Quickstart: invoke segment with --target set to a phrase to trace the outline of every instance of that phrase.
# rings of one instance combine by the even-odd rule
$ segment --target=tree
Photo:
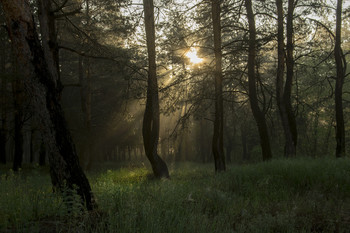
[[[276,94],[277,104],[279,111],[284,132],[285,142],[284,152],[286,157],[292,157],[296,155],[296,143],[297,135],[295,118],[293,112],[291,102],[291,92],[292,86],[294,61],[293,56],[293,19],[294,5],[293,0],[288,1],[287,29],[287,77],[285,85],[284,82],[284,71],[285,57],[284,34],[284,27],[283,0],[276,0],[278,23],[278,33],[277,37],[278,49],[278,63],[277,67],[276,90]]]
[[[294,11],[295,5],[294,0],[288,0],[287,24],[286,36],[287,38],[286,51],[287,49],[286,63],[287,73],[285,86],[283,96],[284,103],[288,121],[288,125],[286,129],[288,134],[286,138],[286,148],[285,148],[287,156],[295,156],[296,152],[297,140],[297,129],[296,122],[292,106],[291,99],[292,87],[294,72],[294,63],[295,63],[293,54],[294,50],[293,19],[294,15]]]
[[[226,169],[225,164],[225,157],[223,147],[223,126],[224,122],[223,115],[224,117],[223,110],[222,79],[222,62],[221,39],[221,35],[220,10],[221,12],[220,4],[221,0],[212,0],[212,16],[213,26],[214,42],[215,64],[214,76],[215,84],[215,111],[214,130],[212,142],[212,149],[214,157],[215,167],[216,172],[224,171]]]
[[[345,131],[343,111],[343,100],[342,96],[343,92],[343,86],[345,77],[346,67],[346,61],[344,56],[342,52],[341,43],[341,36],[342,14],[342,0],[337,0],[336,19],[336,27],[335,42],[334,53],[336,65],[336,74],[335,97],[335,102],[336,124],[336,157],[341,157],[345,156]]]
[[[0,0],[2,6],[5,13],[5,17],[14,54],[23,76],[23,81],[26,92],[26,96],[30,96],[33,109],[43,126],[46,143],[49,149],[49,157],[51,181],[55,188],[62,191],[67,188],[72,189],[76,188],[78,193],[89,211],[97,207],[92,194],[90,185],[79,164],[78,158],[65,120],[63,116],[63,112],[59,101],[60,93],[57,75],[54,71],[50,69],[45,58],[44,52],[39,40],[28,0]]]
[[[7,80],[7,76],[5,72],[6,60],[5,53],[6,55],[6,47],[7,43],[6,42],[7,36],[6,36],[4,28],[0,28],[0,54],[1,52],[0,61],[0,115],[1,121],[0,128],[0,163],[2,164],[6,164],[7,160],[6,159],[6,153],[7,131],[7,114],[8,116],[7,109],[7,85],[8,81]],[[3,23],[3,21],[2,12],[0,8],[1,23]]]
[[[159,127],[160,125],[158,87],[157,81],[156,66],[155,39],[154,11],[153,0],[143,0],[145,26],[147,47],[148,57],[148,67],[147,92],[146,107],[143,120],[143,126],[142,131],[145,151],[146,155],[150,162],[153,170],[154,175],[158,178],[165,177],[169,177],[168,169],[166,164],[159,156],[157,151],[159,138]]]
[[[24,113],[24,87],[22,77],[21,78],[19,74],[17,74],[18,71],[16,70],[15,78],[12,82],[12,87],[14,110],[14,142],[15,146],[14,150],[13,169],[14,171],[18,171],[22,166],[24,149],[23,148],[24,139],[23,138]],[[16,66],[17,69],[20,66]]]
[[[272,156],[268,131],[265,117],[264,113],[260,109],[259,104],[257,96],[256,85],[255,63],[256,55],[256,31],[255,20],[253,11],[252,6],[252,0],[245,0],[245,5],[247,13],[247,17],[249,26],[249,37],[248,60],[248,75],[249,95],[249,99],[253,115],[257,124],[258,129],[259,133],[263,159],[264,161],[269,160]]]

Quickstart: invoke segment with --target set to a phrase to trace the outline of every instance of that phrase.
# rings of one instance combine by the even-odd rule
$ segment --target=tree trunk
[[[78,68],[79,78],[80,90],[81,102],[81,106],[84,118],[85,137],[86,139],[84,144],[85,144],[83,151],[83,158],[86,165],[86,168],[90,168],[91,164],[91,158],[90,154],[92,149],[91,142],[92,144],[91,137],[91,96],[92,98],[91,92],[91,88],[90,67],[90,63],[89,58],[82,59],[84,57],[79,56]]]
[[[250,151],[248,149],[247,137],[247,133],[246,130],[247,132],[245,125],[242,124],[241,127],[241,134],[242,150],[242,157],[243,161],[249,161],[250,159]]]
[[[23,86],[22,79],[21,81],[19,75],[16,75],[15,80],[13,80],[12,85],[13,96],[14,104],[14,142],[15,146],[14,150],[13,169],[13,171],[17,171],[22,167],[23,155],[24,150],[23,149],[23,145],[24,141],[23,136],[23,125],[24,121],[23,116],[23,104],[24,106]]]
[[[220,15],[221,9],[220,4],[220,0],[212,0],[212,14],[214,41],[215,65],[214,75],[215,81],[215,109],[214,130],[212,142],[212,149],[214,157],[215,167],[216,172],[224,171],[226,170],[224,150],[223,147],[223,122],[224,124],[223,115],[223,107],[222,84],[222,62],[221,39],[221,28]]]
[[[39,154],[39,166],[43,166],[45,165],[46,157],[46,151],[44,139],[42,138],[41,140]]]
[[[346,62],[342,53],[341,42],[341,32],[342,10],[342,0],[337,0],[336,21],[336,32],[334,53],[335,57],[336,67],[336,73],[335,98],[336,125],[336,157],[341,157],[345,156],[345,132],[343,110],[343,102],[342,98],[344,81],[346,68]]]
[[[249,98],[252,111],[254,117],[257,124],[258,129],[260,138],[260,142],[262,150],[262,156],[264,161],[271,159],[272,156],[268,131],[265,117],[264,113],[260,110],[258,100],[256,88],[255,66],[256,50],[256,32],[255,21],[252,6],[251,0],[245,0],[245,6],[247,11],[247,15],[249,26],[249,42],[248,65],[248,72],[249,94]]]
[[[276,0],[278,19],[278,62],[276,82],[276,95],[277,103],[284,132],[285,142],[284,152],[286,157],[292,157],[296,155],[296,146],[294,142],[293,137],[292,131],[290,127],[285,99],[284,90],[284,65],[285,61],[284,38],[284,25],[283,20],[284,16],[283,11],[283,0]],[[288,84],[292,84],[290,81]]]
[[[5,42],[3,38],[0,38],[1,39],[0,44],[0,50],[2,54],[0,56],[0,82],[1,80],[0,87],[0,112],[1,116],[0,135],[0,163],[2,164],[6,164],[6,153],[7,131],[7,78],[5,74],[5,66],[6,62],[5,57],[6,54],[5,49]]]
[[[40,24],[41,39],[45,56],[49,70],[52,70],[57,76],[57,81],[58,79],[57,86],[61,92],[62,88],[60,81],[59,57],[59,53],[56,28],[55,17],[54,13],[52,9],[52,0],[38,0],[38,13]]]
[[[14,55],[17,59],[20,66],[27,96],[29,96],[34,107],[33,111],[37,114],[43,127],[44,137],[49,150],[50,173],[52,182],[55,188],[62,190],[68,188],[73,189],[76,185],[78,194],[82,199],[89,211],[97,207],[92,195],[90,185],[80,166],[73,142],[65,120],[63,116],[63,112],[59,100],[60,95],[58,73],[51,70],[46,61],[43,49],[40,43],[31,12],[29,1],[23,0],[0,0],[3,7],[13,49]]]
[[[34,161],[34,137],[35,131],[36,130],[32,129],[30,131],[30,163],[32,164]]]
[[[297,136],[297,130],[296,121],[292,106],[291,99],[292,86],[293,82],[294,70],[294,58],[293,54],[294,48],[294,39],[293,24],[294,10],[295,6],[294,0],[288,0],[287,26],[286,37],[287,35],[287,41],[286,50],[287,48],[286,66],[287,70],[286,81],[284,89],[283,98],[288,121],[287,131],[285,153],[286,156],[296,156]]]
[[[159,107],[158,88],[156,72],[156,67],[155,40],[154,10],[153,0],[143,0],[145,26],[147,45],[149,67],[148,72],[148,79],[147,94],[146,107],[143,120],[143,126],[142,130],[145,152],[151,164],[155,177],[159,178],[164,177],[168,178],[169,174],[168,169],[166,164],[159,156],[157,152],[158,143],[159,137],[159,129],[160,121],[159,116]]]

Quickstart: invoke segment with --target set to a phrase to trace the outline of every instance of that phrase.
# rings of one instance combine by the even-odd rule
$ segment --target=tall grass
[[[350,159],[295,159],[291,160],[275,160],[265,163],[230,167],[226,173],[214,174],[212,165],[190,164],[191,163],[170,166],[171,180],[153,180],[146,168],[124,168],[89,174],[89,178],[100,209],[92,213],[81,212],[78,205],[77,211],[68,211],[64,204],[64,195],[52,194],[48,176],[28,174],[24,177],[10,173],[1,176],[0,185],[0,231],[33,232],[164,232],[347,232],[350,224]]]

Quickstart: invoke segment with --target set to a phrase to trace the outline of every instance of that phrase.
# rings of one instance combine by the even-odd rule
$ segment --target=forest
[[[350,0],[59,0],[0,0],[0,232],[349,232],[350,218],[350,76]]]

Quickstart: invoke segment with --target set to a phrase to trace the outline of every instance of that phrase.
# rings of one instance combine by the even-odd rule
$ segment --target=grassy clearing
[[[276,160],[266,163],[229,167],[227,172],[214,175],[213,165],[183,164],[171,167],[171,180],[152,180],[146,168],[126,168],[88,174],[100,208],[99,211],[89,214],[80,212],[80,206],[76,204],[68,214],[67,209],[63,202],[64,197],[52,194],[49,177],[35,170],[22,175],[15,175],[11,173],[3,174],[0,179],[0,232],[124,232],[263,232],[347,232],[350,224],[350,159],[298,159],[294,160]]]

